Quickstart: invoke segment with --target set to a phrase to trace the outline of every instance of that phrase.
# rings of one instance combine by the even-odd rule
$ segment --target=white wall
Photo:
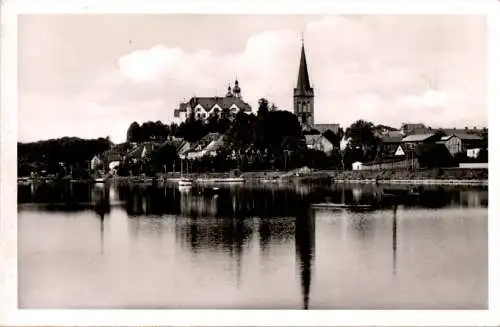
[[[459,166],[459,168],[469,169],[478,168],[488,168],[488,163],[460,163]]]

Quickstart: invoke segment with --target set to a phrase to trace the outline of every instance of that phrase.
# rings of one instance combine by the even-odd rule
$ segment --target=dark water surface
[[[289,186],[263,185],[226,186],[216,190],[209,186],[180,190],[174,186],[106,185],[73,184],[20,186],[18,190],[19,270],[19,306],[23,308],[145,308],[361,309],[482,309],[488,307],[488,234],[488,188],[463,188],[439,187],[421,188],[418,200],[396,206],[388,204],[372,211],[320,210],[311,208],[312,203],[326,202],[343,203],[379,203],[381,189],[372,185],[328,186],[293,185]]]

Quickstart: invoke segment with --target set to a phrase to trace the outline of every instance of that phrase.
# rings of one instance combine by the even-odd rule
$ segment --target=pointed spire
[[[307,65],[303,37],[302,39],[302,45],[300,63],[298,77],[297,84],[296,88],[299,90],[310,90],[311,88],[309,78]]]

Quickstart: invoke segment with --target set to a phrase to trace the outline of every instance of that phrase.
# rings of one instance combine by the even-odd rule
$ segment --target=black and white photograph
[[[223,310],[277,310],[285,316],[294,312],[360,310],[447,310],[487,312],[491,307],[490,256],[489,171],[489,62],[489,16],[476,13],[414,13],[394,14],[307,12],[191,12],[28,13],[16,15],[16,108],[16,127],[10,132],[1,124],[14,150],[8,175],[18,183],[7,195],[2,187],[2,203],[12,202],[15,233],[17,310],[87,309],[156,310]],[[2,119],[8,114],[2,102]]]

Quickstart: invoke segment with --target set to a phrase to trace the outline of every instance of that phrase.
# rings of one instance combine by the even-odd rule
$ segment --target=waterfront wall
[[[442,168],[440,169],[425,169],[405,170],[401,169],[385,170],[371,170],[345,171],[336,173],[332,178],[336,181],[364,181],[371,182],[378,181],[381,183],[387,182],[398,183],[415,183],[438,184],[458,184],[466,182],[469,183],[487,184],[488,178],[488,169],[480,168],[463,169],[459,168]]]

